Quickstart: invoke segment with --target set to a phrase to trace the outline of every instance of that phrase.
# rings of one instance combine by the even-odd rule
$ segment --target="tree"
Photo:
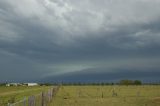
[[[135,83],[131,80],[121,80],[119,84],[122,85],[133,85]]]
[[[142,85],[142,82],[139,80],[134,80],[136,81],[130,80],[122,80],[118,83],[121,85]]]
[[[135,80],[134,83],[134,85],[142,85],[142,82],[139,80]]]
[[[6,86],[6,83],[0,83],[0,86]]]

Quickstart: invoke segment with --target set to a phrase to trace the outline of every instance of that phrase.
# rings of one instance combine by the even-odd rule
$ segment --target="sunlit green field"
[[[160,106],[160,86],[62,86],[59,90],[56,96],[52,102],[50,106]]]
[[[48,89],[52,87],[44,86],[36,86],[32,87],[22,86],[13,87],[15,86],[9,87],[2,86],[4,87],[0,87],[0,106],[4,106],[9,102],[16,102],[26,97],[33,95],[39,94],[40,92],[48,90]]]

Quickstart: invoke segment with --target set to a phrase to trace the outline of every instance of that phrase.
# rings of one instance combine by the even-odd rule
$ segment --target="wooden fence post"
[[[102,97],[101,95],[102,99],[104,97],[103,92],[102,90]]]
[[[27,101],[26,96],[23,101],[23,106],[26,106],[26,99]]]
[[[41,106],[45,106],[45,100],[44,102],[45,98],[44,92],[42,92],[42,98],[41,102],[42,100],[41,104],[42,102]]]
[[[35,106],[35,96],[30,96],[28,99],[28,105],[31,106]]]

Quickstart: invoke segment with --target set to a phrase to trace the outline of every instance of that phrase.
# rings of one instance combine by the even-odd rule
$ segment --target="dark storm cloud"
[[[129,68],[125,72],[130,73],[128,72],[134,73],[134,70],[130,70],[133,68],[137,68],[135,72],[145,73],[145,68],[149,74],[148,66],[150,70],[155,69],[157,73],[159,69],[160,51],[160,17],[159,6],[160,2],[157,0],[125,0],[125,2],[122,0],[112,1],[114,0],[83,0],[79,1],[71,0],[17,0],[13,1],[7,0],[1,0],[0,3],[0,58],[0,76],[1,80],[17,80],[22,79],[27,80],[27,78],[22,76],[29,75],[31,80],[32,80],[53,75],[55,76],[60,74],[73,72],[79,74],[77,71],[88,72],[87,69],[98,69],[102,66],[105,71],[99,70],[98,73],[106,73],[112,71],[120,75],[124,71],[118,71],[125,67]],[[18,73],[22,73],[20,78]],[[15,74],[10,75],[10,72]],[[144,73],[141,77],[145,76]],[[86,74],[89,75],[93,74]]]
[[[159,74],[160,74],[159,70],[153,69],[152,73],[150,70],[141,71],[143,70],[138,70],[132,69],[134,70],[120,69],[115,69],[108,73],[106,69],[99,68],[101,69],[95,68],[97,69],[89,69],[77,72],[72,72],[60,75],[61,76],[54,76],[48,77],[40,81],[49,82],[110,82],[114,81],[115,82],[119,81],[123,79],[142,80],[144,82],[150,82],[155,81],[155,82],[159,81]]]

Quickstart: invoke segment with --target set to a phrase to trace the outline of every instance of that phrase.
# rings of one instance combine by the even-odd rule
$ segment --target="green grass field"
[[[58,92],[56,96],[50,105],[51,106],[160,106],[160,86],[62,86]],[[117,96],[112,94],[116,94],[117,92]]]
[[[33,95],[39,94],[40,92],[48,90],[48,89],[52,87],[44,86],[37,86],[31,87],[23,86],[13,87],[15,86],[11,87],[7,87],[3,86],[5,87],[0,87],[0,106],[4,106],[8,104],[7,103],[10,101],[11,102],[16,102],[23,99],[23,98]]]

